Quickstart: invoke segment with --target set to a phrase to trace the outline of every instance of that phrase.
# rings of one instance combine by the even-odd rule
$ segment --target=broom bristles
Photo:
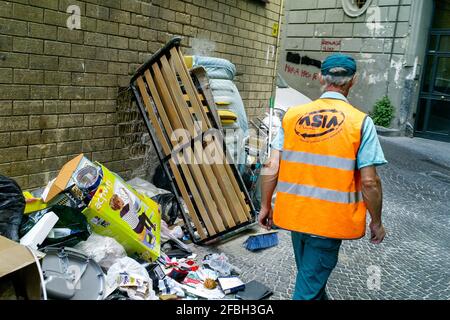
[[[244,245],[246,249],[252,251],[256,251],[272,247],[278,245],[279,242],[278,237],[278,233],[274,232],[270,233],[266,233],[257,235],[248,236],[250,237],[245,241]]]

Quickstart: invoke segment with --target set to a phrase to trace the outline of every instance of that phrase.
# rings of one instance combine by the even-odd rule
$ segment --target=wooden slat
[[[189,110],[191,114],[195,114],[195,110],[193,108],[189,108]],[[209,112],[209,110],[205,107],[204,106],[205,112]]]
[[[206,70],[202,67],[195,67],[189,71],[192,75],[192,76],[196,78],[199,83],[201,92],[204,98],[202,101],[207,108],[209,113],[210,113],[217,124],[217,129],[221,130],[223,129],[221,123],[215,104],[214,98],[210,89],[209,81],[207,77]],[[214,108],[209,107],[214,105]]]
[[[187,116],[183,115],[178,115],[179,111],[174,102],[170,93],[169,88],[171,88],[175,85],[171,83],[166,84],[166,80],[163,75],[160,68],[156,63],[152,67],[155,77],[154,77],[158,90],[163,101],[171,123],[173,128],[176,129],[193,128],[193,125],[184,127],[180,118],[183,120]],[[208,191],[208,185],[205,178],[204,166],[196,164],[188,164],[190,169],[192,170],[193,176],[200,191],[201,196],[205,200],[205,204],[212,222],[216,229],[220,231],[225,231],[225,227],[218,211],[218,208],[212,198],[210,189]],[[201,163],[201,159],[197,158],[201,153],[192,151],[192,148],[187,148],[185,152],[189,153],[193,152],[193,153],[197,163]],[[180,90],[178,83],[174,86]],[[193,146],[198,148],[198,142]],[[182,96],[180,95],[177,97],[182,100]]]
[[[238,198],[240,203],[243,208],[245,208],[244,211],[246,215],[249,220],[252,219],[251,214],[251,210],[249,206],[245,201],[245,195],[242,191],[236,179],[235,177],[235,179],[231,179],[231,182],[235,191],[239,194]],[[229,176],[233,176],[234,178],[234,173],[229,165],[226,165],[225,168]]]
[[[170,50],[171,58],[173,62],[174,70],[180,77],[183,85],[194,109],[199,113],[199,115],[204,122],[204,128],[202,129],[208,128],[212,128],[211,124],[207,116],[202,108],[200,108],[201,102],[198,98],[196,89],[184,64],[181,60],[183,58],[175,47]]]
[[[218,204],[219,209],[222,209],[223,217],[225,222],[230,226],[234,226],[238,221],[235,220],[232,212],[228,207],[228,205],[223,198],[223,192],[219,192],[217,186],[221,184],[221,177],[217,175],[216,166],[215,164],[211,165],[207,164],[204,166],[208,184],[213,196]],[[183,104],[182,100],[178,99],[178,103],[182,105],[179,108],[182,113],[182,118],[185,122],[185,126],[188,127],[195,125],[193,117],[190,120],[189,114],[185,113],[188,108],[187,104]],[[177,78],[172,68],[169,64],[166,57],[162,57],[161,60],[167,78],[174,84],[174,80]],[[180,87],[172,84],[171,88],[174,99],[177,99],[178,94],[182,93]],[[212,159],[210,158],[208,153],[203,153],[203,149],[202,151],[203,155],[206,155],[208,163],[213,163]],[[204,121],[202,121],[201,126],[202,128],[198,127],[197,129],[203,131],[205,127]]]
[[[205,99],[202,94],[198,93],[198,97],[200,101],[203,101]],[[184,97],[185,101],[189,101],[190,99],[188,95],[187,94],[183,94],[183,99]]]
[[[230,156],[223,148],[220,130],[218,139],[207,140],[211,129],[221,125],[214,105],[205,94],[210,94],[207,80],[202,83],[195,73],[190,74],[182,59],[182,53],[176,44],[175,47],[170,46],[155,59],[145,65],[147,69],[134,78],[138,87],[153,126],[156,137],[160,140],[163,153],[170,157],[169,164],[176,182],[189,210],[189,216],[201,239],[206,239],[210,237],[253,219],[249,201],[238,177],[233,163],[228,161]],[[189,140],[180,141],[179,137],[173,138],[178,129],[187,130],[190,134]],[[222,153],[223,163],[212,161],[218,154]],[[194,162],[184,162],[189,155]],[[194,137],[192,147],[188,142]],[[210,153],[212,146],[216,154]],[[139,93],[135,90],[138,99]]]
[[[196,204],[198,208],[200,214],[210,235],[213,235],[220,231],[220,229],[216,229],[212,223],[207,210],[204,204],[193,178],[188,166],[183,161],[179,161],[181,167],[189,188]],[[159,114],[165,128],[169,135],[169,136],[173,136],[173,130],[163,104],[160,97],[153,78],[149,70],[145,71],[145,77]],[[171,143],[173,147],[175,144],[172,140]]]
[[[236,222],[246,222],[250,217],[250,213],[247,208],[246,204],[241,191],[238,185],[235,177],[227,162],[224,164],[219,164],[212,167],[225,197],[233,209],[233,216]],[[200,115],[202,123],[205,122],[209,128],[211,128],[211,124],[205,113],[197,96],[195,87],[185,66],[182,62],[179,51],[175,48],[170,49],[174,67],[180,77],[185,89],[191,100],[190,100],[193,107]],[[214,143],[216,150],[223,150],[222,146],[216,141]]]
[[[163,131],[154,112],[153,108],[150,102],[150,97],[146,89],[145,84],[141,76],[137,80],[138,86],[151,121],[163,149],[164,155],[169,155],[171,151],[169,146],[164,136]],[[168,161],[170,166],[180,190],[184,200],[188,208],[189,212],[189,216],[191,217],[194,224],[201,239],[205,239],[207,237],[200,222],[190,198],[177,167],[172,161]],[[212,234],[215,234],[213,228],[211,228]],[[184,210],[181,207],[180,210]]]
[[[177,104],[177,109],[180,113],[180,118],[184,125],[184,128],[191,128],[193,125],[198,130],[196,134],[201,134],[203,131],[204,123],[202,122],[200,126],[196,123],[189,112],[189,107],[182,97],[182,92],[178,82],[177,78],[169,64],[167,59],[164,55],[161,59],[162,66],[161,70],[166,81],[169,85],[169,90],[172,95],[173,101]],[[221,214],[218,218],[223,218],[224,223],[229,227],[233,227],[237,224],[222,194],[217,187],[220,183],[214,174],[213,170],[217,166],[204,163],[203,155],[208,156],[208,153],[204,153],[201,145],[201,141],[199,141],[200,149],[199,148],[200,153],[196,153],[195,156],[201,164],[199,165],[205,175],[205,179],[208,186],[209,191],[217,204],[218,209]]]
[[[224,194],[227,196],[227,201],[232,204],[239,217],[237,221],[243,222],[251,218],[250,211],[249,211],[244,198],[234,175],[228,163],[223,166],[218,168],[218,176],[222,177],[223,182],[227,185],[223,187]],[[196,110],[201,114],[202,121],[204,121],[211,127],[209,120],[204,113],[202,114],[200,106],[201,102],[195,99],[196,95],[196,90],[194,84],[184,63],[182,63],[183,59],[180,51],[176,48],[172,48],[171,51],[174,66],[180,77],[187,93],[191,99],[191,103]],[[216,141],[215,146],[218,150],[222,150],[222,146]],[[235,192],[229,192],[234,189]],[[227,175],[229,179],[226,179]],[[225,170],[222,168],[225,167]]]

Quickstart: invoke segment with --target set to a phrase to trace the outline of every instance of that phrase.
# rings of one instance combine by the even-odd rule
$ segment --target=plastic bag
[[[168,225],[173,225],[178,217],[179,215],[179,206],[176,198],[174,194],[170,193],[166,193],[168,194],[161,194],[154,197],[152,199],[160,205],[161,217]]]
[[[219,254],[215,254],[207,255],[204,260],[203,264],[207,265],[221,276],[229,276],[233,273],[239,274],[240,270],[236,267],[230,263],[228,261],[228,257],[223,253]]]
[[[113,264],[108,271],[106,277],[106,284],[107,288],[106,295],[108,296],[118,288],[121,291],[127,293],[128,297],[134,300],[156,300],[157,298],[152,286],[152,281],[145,267],[143,266],[133,259],[128,257],[125,257],[120,259]]]
[[[156,202],[160,205],[161,217],[168,225],[173,225],[177,218],[179,213],[179,206],[175,195],[168,191],[157,187],[151,183],[144,180],[140,178],[135,178],[127,182],[129,184],[138,192],[147,196]]]
[[[96,234],[92,234],[87,240],[81,242],[75,246],[75,249],[79,250],[95,260],[100,266],[108,270],[115,262],[120,259],[127,256],[125,250],[121,244],[117,242],[114,238],[103,236]]]
[[[20,187],[15,181],[7,177],[0,175],[0,235],[15,241],[19,241],[19,229],[22,219],[25,207],[25,200]]]
[[[57,215],[59,219],[54,228],[66,228],[71,230],[70,234],[62,237],[52,238],[47,237],[40,247],[53,246],[62,246],[73,247],[81,241],[84,241],[88,239],[90,235],[90,229],[85,217],[79,210],[69,207],[56,205],[26,216],[25,215],[20,228],[20,236],[22,237],[33,228],[34,225],[46,214],[51,211]]]
[[[181,241],[173,234],[172,230],[169,229],[167,225],[168,224],[163,221],[161,223],[161,241],[167,242],[169,240],[173,240],[173,242],[181,248],[181,249],[186,251],[187,252],[192,252],[192,250],[185,244]]]
[[[184,233],[181,227],[179,226],[177,226],[171,230],[171,232],[172,236],[173,236],[178,239],[182,239],[184,237]]]
[[[170,194],[170,191],[165,190],[157,187],[153,184],[147,181],[140,178],[134,178],[130,180],[126,182],[131,186],[138,192],[151,198],[161,194]]]

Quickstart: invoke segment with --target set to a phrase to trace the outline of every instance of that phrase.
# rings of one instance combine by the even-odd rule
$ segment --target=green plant
[[[384,127],[389,127],[393,118],[394,118],[395,108],[392,104],[390,100],[387,96],[384,96],[384,97],[377,101],[374,106],[373,110],[370,114],[370,116],[373,120],[375,124],[376,125]]]

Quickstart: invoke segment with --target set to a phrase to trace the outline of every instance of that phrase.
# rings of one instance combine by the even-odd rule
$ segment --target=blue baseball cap
[[[352,76],[356,73],[357,69],[356,62],[354,58],[348,55],[340,54],[334,54],[329,56],[328,56],[322,64],[321,71],[322,75],[343,76]],[[333,73],[329,71],[334,68],[342,68],[346,71],[335,72]]]

